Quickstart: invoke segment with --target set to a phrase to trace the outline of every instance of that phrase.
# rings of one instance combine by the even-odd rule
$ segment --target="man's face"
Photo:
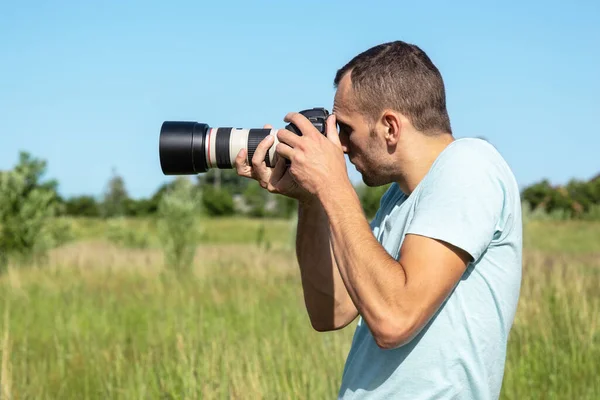
[[[357,111],[352,98],[352,91],[350,78],[348,73],[340,82],[335,97],[333,111],[336,115],[340,139],[344,152],[348,156],[350,161],[361,175],[364,183],[368,186],[379,186],[387,183],[382,173],[385,169],[381,161],[386,152],[385,141],[377,133],[374,124],[370,125],[364,116]]]

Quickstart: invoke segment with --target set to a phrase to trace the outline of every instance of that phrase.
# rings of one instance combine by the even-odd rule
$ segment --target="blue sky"
[[[334,94],[332,83],[336,70],[358,53],[380,43],[398,39],[417,44],[427,52],[440,69],[445,80],[451,121],[456,137],[485,136],[503,153],[522,186],[546,178],[559,185],[572,178],[589,179],[600,170],[600,2],[586,1],[472,2],[332,1],[328,2],[140,1],[85,2],[81,1],[21,1],[0,3],[0,170],[13,167],[22,149],[48,161],[48,178],[58,178],[62,196],[85,194],[101,196],[114,167],[124,178],[131,197],[149,197],[168,178],[161,173],[158,155],[158,133],[163,120],[195,120],[215,126],[260,127],[267,122],[282,128],[285,113],[315,106],[331,107]],[[361,179],[349,164],[351,180]]]

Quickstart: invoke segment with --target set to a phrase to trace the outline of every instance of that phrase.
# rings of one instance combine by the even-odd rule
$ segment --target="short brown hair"
[[[378,118],[385,108],[391,108],[407,116],[415,128],[428,134],[451,133],[451,127],[446,105],[445,88],[440,72],[425,53],[418,46],[399,41],[395,41],[378,45],[367,50],[356,56],[336,73],[334,84],[336,88],[345,74],[350,71],[353,91],[356,103],[355,107],[371,122]]]

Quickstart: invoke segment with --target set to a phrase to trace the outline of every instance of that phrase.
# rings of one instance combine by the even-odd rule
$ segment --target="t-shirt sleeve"
[[[478,260],[492,241],[501,215],[504,202],[504,192],[501,176],[492,159],[470,149],[471,151],[454,152],[436,164],[424,181],[419,191],[413,218],[405,234],[416,234],[444,241],[464,250],[472,256],[473,260]]]

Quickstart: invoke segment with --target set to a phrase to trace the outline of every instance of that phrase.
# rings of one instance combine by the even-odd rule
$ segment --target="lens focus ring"
[[[248,136],[248,143],[247,147],[248,151],[248,163],[251,164],[256,149],[262,140],[270,134],[271,130],[269,129],[250,129]],[[272,167],[270,164],[269,152],[266,152],[264,161],[268,167]]]

